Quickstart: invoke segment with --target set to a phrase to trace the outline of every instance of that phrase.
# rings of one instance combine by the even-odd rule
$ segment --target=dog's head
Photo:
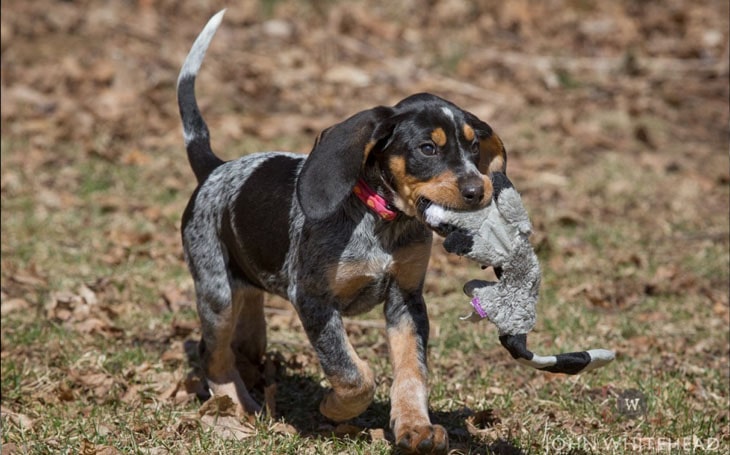
[[[376,169],[389,193],[386,197],[390,203],[408,216],[421,216],[423,210],[430,202],[455,210],[471,210],[485,206],[491,199],[493,189],[488,175],[493,171],[506,172],[506,151],[500,139],[487,124],[472,114],[445,100],[434,95],[423,93],[410,96],[393,107],[380,106],[358,113],[344,121],[325,130],[320,134],[301,172],[297,186],[297,195],[305,215],[311,219],[322,219],[333,213],[346,199],[365,169],[371,167]]]

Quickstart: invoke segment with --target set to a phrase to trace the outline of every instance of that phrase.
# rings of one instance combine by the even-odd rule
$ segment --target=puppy
[[[186,261],[194,281],[202,332],[201,357],[208,384],[214,395],[228,395],[248,414],[262,410],[247,391],[247,370],[259,366],[266,347],[266,330],[263,307],[265,291],[288,299],[295,308],[332,388],[318,407],[323,415],[334,421],[345,421],[363,413],[374,398],[375,380],[373,371],[355,352],[344,329],[342,316],[364,313],[384,301],[387,338],[394,376],[390,393],[391,407],[390,421],[397,446],[411,453],[445,453],[449,447],[445,429],[429,420],[426,353],[429,323],[422,292],[433,236],[423,220],[423,212],[430,203],[459,210],[475,210],[489,203],[492,191],[489,172],[506,170],[506,153],[500,139],[485,122],[445,100],[427,93],[411,95],[392,107],[379,106],[361,112],[321,132],[308,156],[277,152],[258,153],[225,163],[210,150],[209,132],[195,101],[195,78],[211,40],[222,19],[223,11],[213,16],[196,40],[179,74],[177,93],[188,157],[198,183],[182,218],[182,237]]]

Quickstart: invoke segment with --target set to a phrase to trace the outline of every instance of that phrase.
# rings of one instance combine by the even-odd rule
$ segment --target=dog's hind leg
[[[211,304],[210,296],[199,295],[198,299],[206,299],[208,309],[204,317],[201,311],[201,320],[202,336],[200,354],[208,385],[214,395],[228,395],[234,402],[239,404],[244,412],[251,415],[260,412],[261,408],[259,404],[255,402],[248,391],[247,386],[237,368],[237,358],[233,348],[238,314],[241,309],[230,303],[224,305],[215,310],[216,304]],[[220,294],[231,294],[228,290],[221,290]]]
[[[234,304],[239,310],[232,346],[236,359],[236,367],[248,389],[250,390],[259,383],[262,377],[262,366],[267,344],[265,315],[264,314],[264,292],[254,287],[244,287],[234,293]]]
[[[195,283],[198,314],[201,321],[202,338],[200,346],[200,357],[208,385],[214,395],[227,395],[236,403],[241,406],[241,410],[250,415],[260,412],[261,408],[251,397],[243,380],[236,367],[236,355],[233,349],[235,334],[242,308],[243,299],[234,299],[234,295],[242,293],[241,283],[234,279],[229,272],[227,251],[224,246],[212,238],[205,242],[205,230],[198,229],[196,238],[199,242],[186,242],[186,258]],[[184,240],[187,234],[195,230],[191,229],[184,232]]]

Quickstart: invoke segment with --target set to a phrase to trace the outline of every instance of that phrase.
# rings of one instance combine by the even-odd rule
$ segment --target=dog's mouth
[[[416,203],[416,209],[419,215],[423,218],[426,211],[433,203],[432,201],[424,197],[419,197]]]
[[[435,232],[444,237],[458,229],[457,227],[445,222],[444,219],[445,210],[441,205],[437,204],[425,197],[421,197],[417,200],[416,207],[417,213],[422,222]]]

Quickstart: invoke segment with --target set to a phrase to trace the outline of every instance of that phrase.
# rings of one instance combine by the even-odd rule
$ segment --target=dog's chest
[[[356,258],[343,258],[330,266],[326,272],[326,278],[328,286],[336,297],[347,300],[351,299],[355,296],[365,287],[380,283],[387,280],[391,273],[393,266],[393,259],[392,255],[382,252],[371,252],[367,256]]]
[[[385,300],[388,289],[393,286],[406,290],[414,290],[420,288],[427,265],[430,252],[430,242],[418,242],[397,248],[392,251],[387,251],[374,245],[363,256],[343,256],[336,262],[327,267],[324,278],[330,291],[340,304],[341,311],[345,314],[357,314],[367,311],[379,303]]]

